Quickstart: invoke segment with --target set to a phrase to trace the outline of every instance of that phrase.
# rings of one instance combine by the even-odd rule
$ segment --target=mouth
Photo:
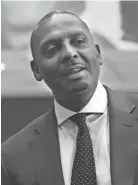
[[[67,76],[73,74],[78,73],[85,69],[87,69],[81,64],[76,64],[78,65],[74,65],[69,67],[63,72],[63,76]]]

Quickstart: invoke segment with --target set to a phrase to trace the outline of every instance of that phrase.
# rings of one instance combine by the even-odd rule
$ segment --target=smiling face
[[[58,14],[47,20],[46,21],[42,21],[36,29],[34,33],[33,40],[33,52],[35,56],[35,60],[32,63],[32,69],[37,80],[39,80],[42,78],[51,89],[55,95],[59,94],[70,93],[79,93],[86,91],[91,91],[93,87],[95,87],[97,83],[99,75],[99,70],[100,62],[98,53],[96,49],[90,32],[84,23],[76,17],[72,15],[68,14]]]

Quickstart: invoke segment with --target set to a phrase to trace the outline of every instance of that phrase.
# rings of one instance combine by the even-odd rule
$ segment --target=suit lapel
[[[52,185],[56,184],[57,185],[64,185],[60,156],[60,152],[59,145],[58,136],[56,119],[55,117],[54,110],[51,110],[45,118],[44,120],[43,118],[44,125],[45,126],[41,128],[41,132],[38,128],[34,130],[38,133],[38,135],[33,141],[29,142],[31,155],[33,162],[34,174],[35,172],[36,177],[39,182],[38,184],[41,185],[45,185],[47,184]]]
[[[137,147],[138,133],[137,135],[138,130],[135,129],[136,124],[138,124],[136,120],[138,117],[137,111],[135,105],[131,103],[130,98],[127,96],[123,94],[117,93],[113,91],[108,89],[109,105],[109,112],[110,134],[110,155],[111,171],[112,185],[133,185],[134,181],[135,170],[137,157]]]

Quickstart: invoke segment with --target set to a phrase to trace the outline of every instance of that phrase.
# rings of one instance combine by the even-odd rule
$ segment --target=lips
[[[81,64],[76,64],[78,65],[74,65],[69,67],[63,72],[63,76],[66,76],[77,73],[85,69],[85,67]]]

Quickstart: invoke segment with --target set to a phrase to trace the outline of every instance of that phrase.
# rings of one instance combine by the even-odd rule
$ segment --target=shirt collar
[[[96,113],[104,113],[106,109],[107,105],[107,94],[106,90],[103,86],[99,80],[98,83],[98,84],[94,93],[92,97],[88,103],[86,105],[80,112],[81,113],[85,112],[89,113],[87,112]],[[59,125],[68,118],[73,115],[77,113],[66,108],[62,106],[54,99],[55,112],[58,124]]]

